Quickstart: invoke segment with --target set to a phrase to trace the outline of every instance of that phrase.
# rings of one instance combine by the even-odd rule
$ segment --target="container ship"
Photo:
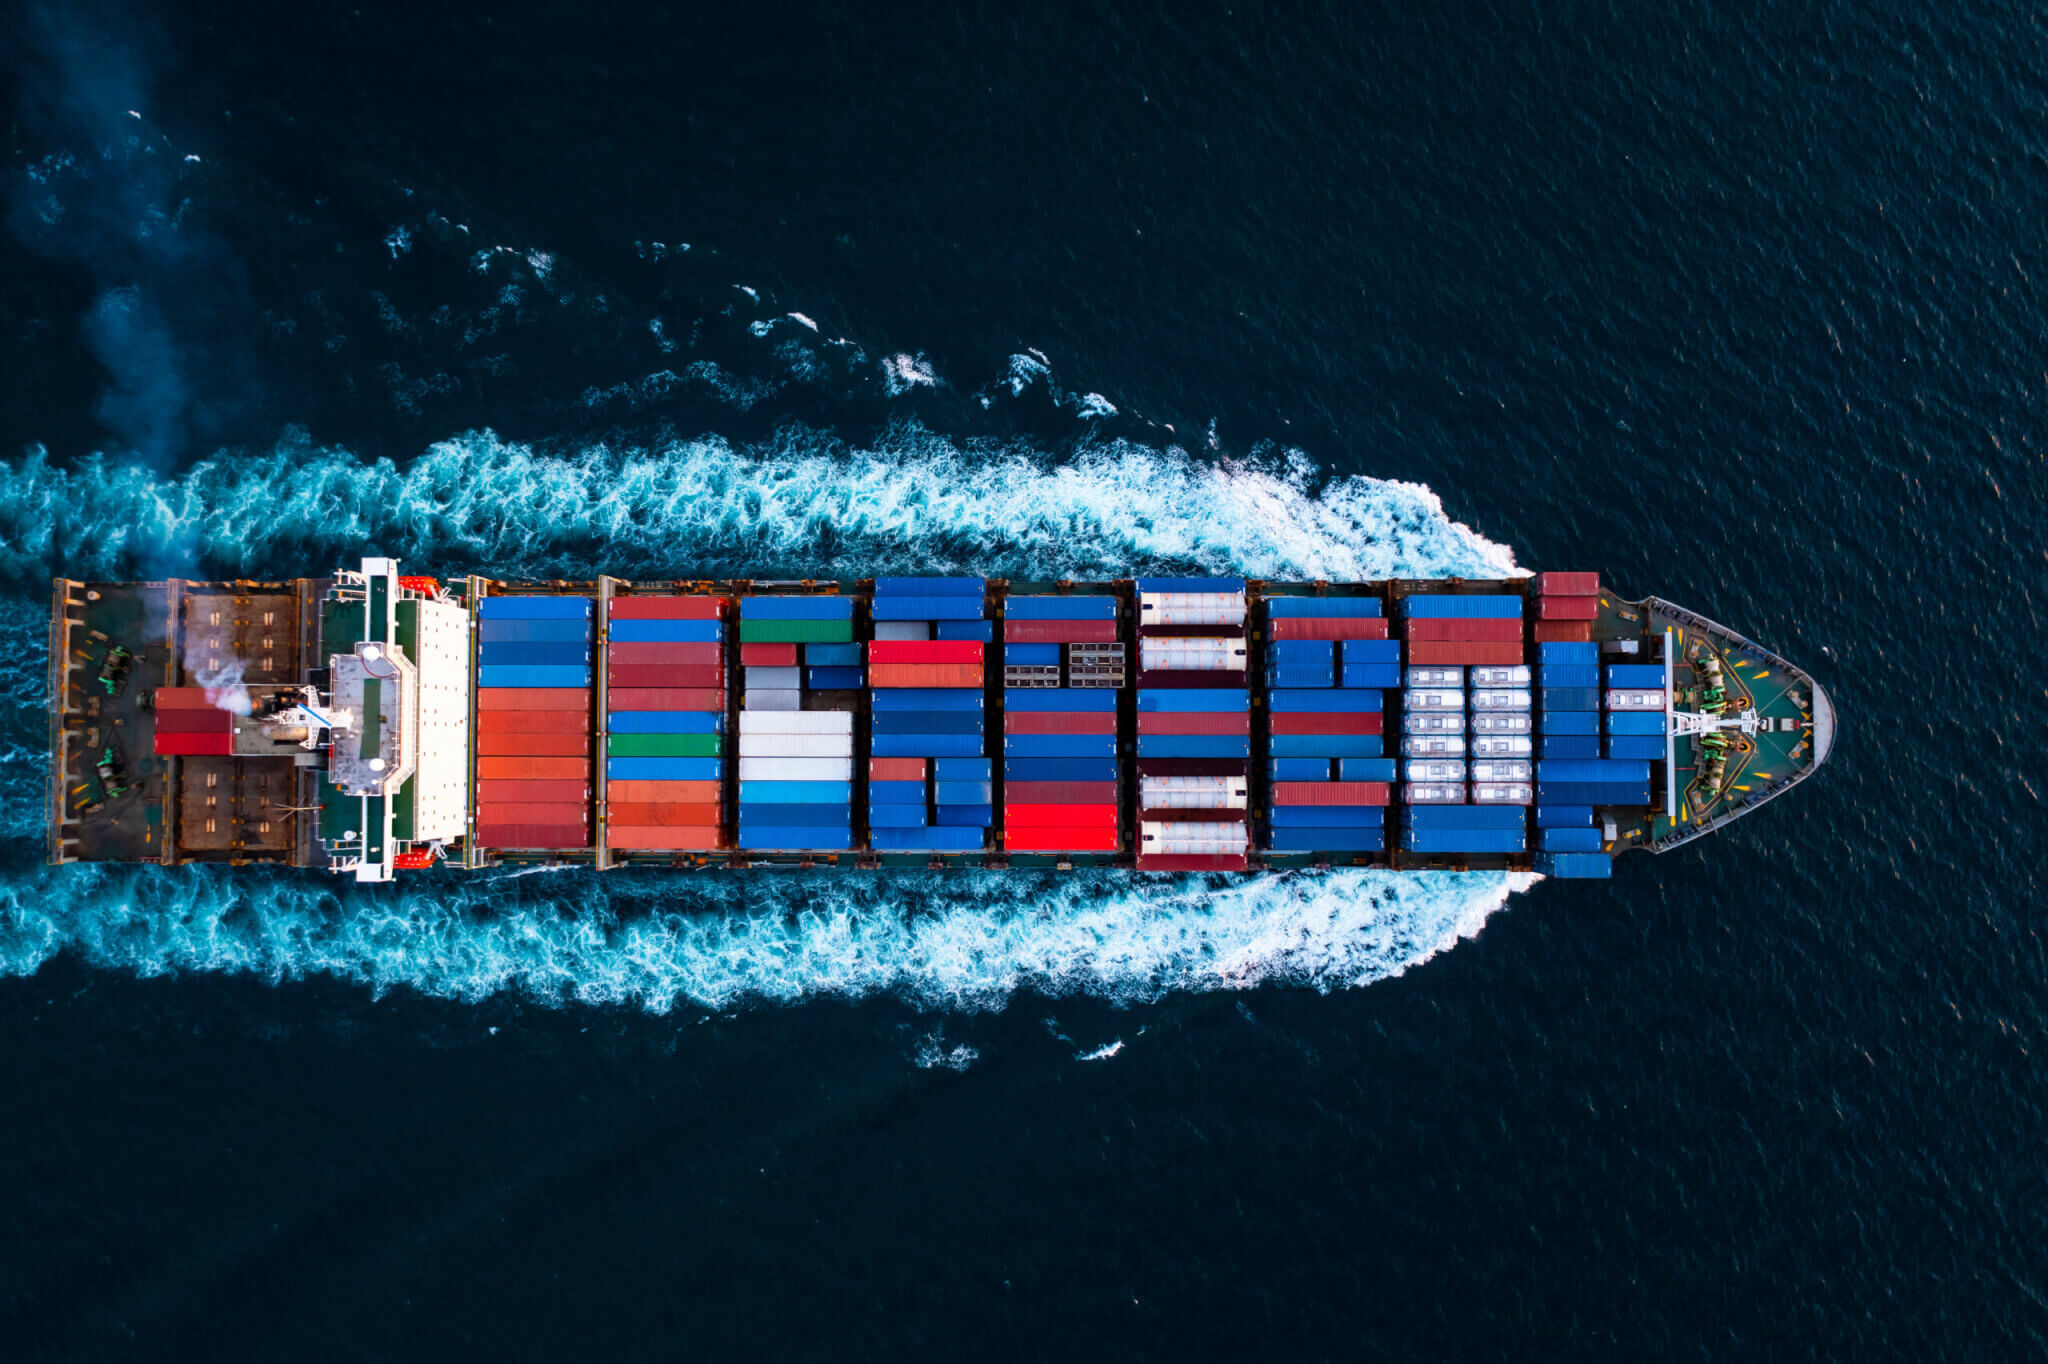
[[[1677,848],[1786,791],[1829,757],[1836,717],[1813,678],[1727,627],[1656,598],[1626,601],[1577,571],[1500,581],[1266,582],[1226,577],[1034,582],[973,578],[512,582],[408,576],[389,558],[363,558],[359,568],[281,582],[53,583],[48,860],[52,862],[277,863],[381,882],[442,864],[673,868],[1098,867],[1226,873],[1342,865],[1411,870],[1531,870],[1566,878],[1608,877],[1619,854]]]

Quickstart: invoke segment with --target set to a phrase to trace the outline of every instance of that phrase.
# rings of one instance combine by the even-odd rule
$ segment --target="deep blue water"
[[[886,10],[799,4],[658,18],[628,8],[298,11],[248,6],[9,10],[6,250],[0,259],[0,1084],[0,1353],[37,1358],[835,1357],[2032,1359],[2048,1345],[2044,1083],[2041,407],[2048,378],[2048,28],[2025,6],[1559,6]],[[432,572],[1224,569],[1351,576],[1580,566],[1725,619],[1811,669],[1837,700],[1846,734],[1820,777],[1715,838],[1591,884],[1372,878],[807,882],[441,877],[370,895],[309,877],[79,872],[39,865],[44,596],[50,574],[298,574],[362,552],[395,553]]]

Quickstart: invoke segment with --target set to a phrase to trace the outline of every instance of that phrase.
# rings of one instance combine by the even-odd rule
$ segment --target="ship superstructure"
[[[1189,577],[1044,583],[972,578],[515,582],[406,576],[394,559],[365,558],[357,569],[281,582],[54,583],[49,860],[273,863],[384,881],[440,863],[674,867],[1103,866],[1216,873],[1351,864],[1414,870],[1521,869],[1565,877],[1606,877],[1617,854],[1687,843],[1802,781],[1828,757],[1837,721],[1813,679],[1732,630],[1655,598],[1627,602],[1586,574],[1342,584]]]

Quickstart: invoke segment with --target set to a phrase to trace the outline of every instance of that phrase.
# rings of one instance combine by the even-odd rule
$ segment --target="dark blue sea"
[[[106,5],[0,8],[6,130],[0,324],[0,1358],[30,1360],[753,1359],[2030,1360],[2048,1355],[2048,954],[2042,942],[2048,547],[2048,19],[2005,0],[1960,3],[993,6]],[[1716,836],[1593,883],[1502,877],[816,877],[430,873],[362,891],[319,875],[42,865],[49,578],[297,577],[373,552],[420,572],[539,576],[1243,573],[1340,578],[1583,569],[1730,623],[1811,670],[1838,704],[1844,736],[1817,778]]]

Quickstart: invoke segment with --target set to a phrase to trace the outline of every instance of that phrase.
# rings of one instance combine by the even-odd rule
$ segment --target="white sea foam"
[[[924,354],[897,353],[883,361],[884,387],[889,396],[900,396],[916,387],[936,387],[938,380],[937,372]]]
[[[268,575],[320,570],[368,551],[396,555],[418,570],[543,576],[844,575],[915,571],[1082,578],[1177,570],[1341,579],[1515,573],[1508,551],[1449,521],[1427,488],[1356,478],[1327,479],[1284,450],[1232,465],[1126,442],[1105,442],[1058,460],[1012,445],[953,441],[904,425],[859,448],[793,427],[758,448],[705,439],[552,454],[478,433],[435,445],[402,468],[297,441],[262,455],[208,461],[170,479],[100,458],[60,468],[38,452],[0,467],[0,665],[0,828],[32,846],[42,826],[46,576]],[[58,951],[142,975],[229,970],[281,981],[318,974],[466,1000],[498,992],[662,1010],[888,993],[935,1010],[997,1008],[1021,988],[1123,1001],[1279,981],[1328,991],[1395,975],[1472,933],[1528,877],[1335,871],[1240,878],[1097,873],[753,875],[422,873],[382,889],[257,868],[19,867],[0,872],[0,973],[31,973]]]

